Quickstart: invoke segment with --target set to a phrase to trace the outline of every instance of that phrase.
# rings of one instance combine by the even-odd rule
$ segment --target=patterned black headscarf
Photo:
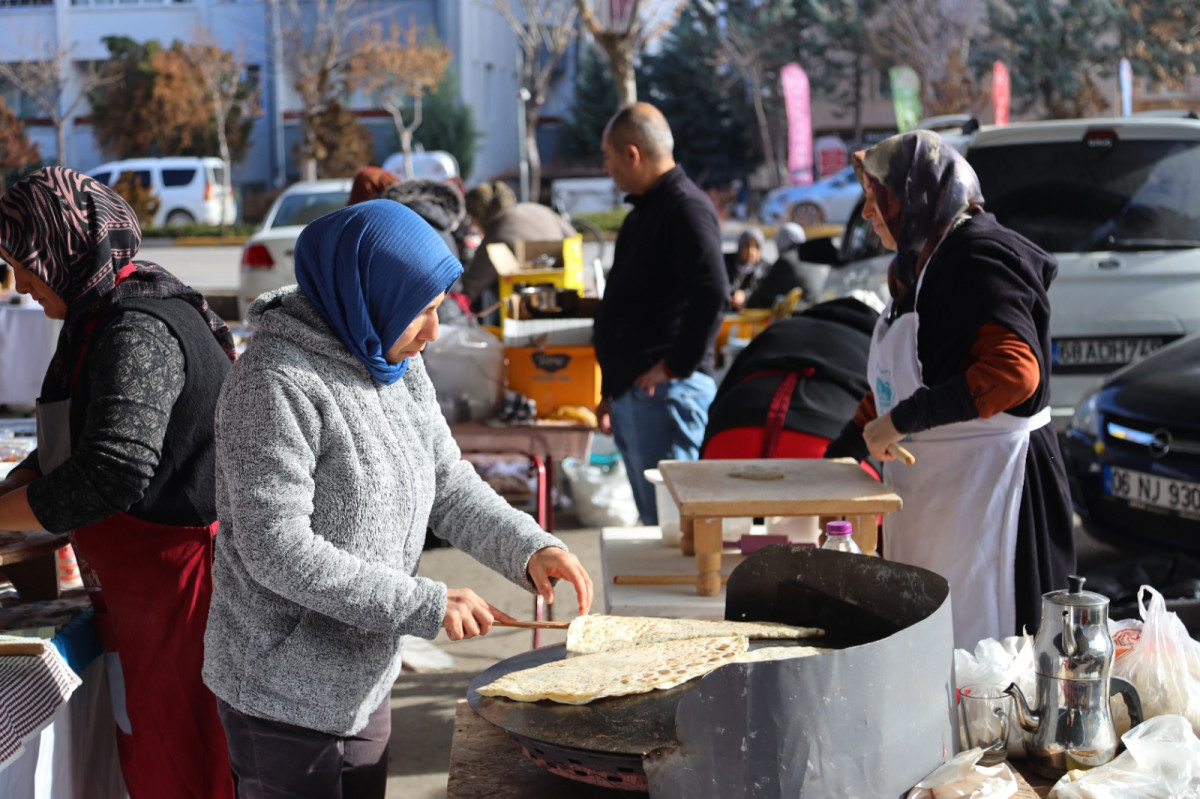
[[[918,130],[891,137],[866,150],[854,153],[852,161],[864,190],[872,193],[888,229],[897,242],[897,254],[889,268],[889,287],[894,298],[902,299],[914,285],[922,267],[946,234],[965,218],[969,208],[982,206],[984,201],[976,173],[956,149],[934,131]]]
[[[10,256],[49,286],[66,304],[67,311],[59,341],[43,385],[43,400],[62,399],[69,396],[74,367],[84,342],[86,326],[101,313],[124,299],[180,297],[195,306],[232,362],[236,355],[228,325],[210,310],[203,296],[154,263],[132,260],[140,245],[141,232],[134,210],[115,191],[95,180],[69,168],[51,167],[38,170],[12,186],[0,199],[0,245]],[[136,269],[118,283],[118,272],[130,264]]]

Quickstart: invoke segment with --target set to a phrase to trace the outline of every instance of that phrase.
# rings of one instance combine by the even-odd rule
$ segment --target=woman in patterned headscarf
[[[905,509],[884,518],[884,556],[941,573],[950,581],[956,646],[971,649],[981,638],[1000,638],[1039,626],[1041,593],[1063,587],[1075,564],[1072,516],[1066,477],[1048,407],[1050,358],[1048,286],[1058,270],[1054,258],[986,213],[977,177],[962,155],[933,132],[915,131],[890,138],[852,158],[866,194],[863,218],[871,221],[884,246],[897,252],[887,275],[892,298],[874,331],[868,365],[869,394],[826,456],[850,455],[885,460],[884,480],[904,498]],[[917,459],[913,466],[899,465],[886,447],[901,440]]]
[[[71,169],[53,167],[39,170],[11,187],[0,200],[0,255],[14,271],[18,290],[31,296],[64,325],[38,401],[38,448],[0,484],[0,529],[68,531],[93,607],[110,683],[122,771],[133,799],[168,797],[233,797],[233,783],[215,701],[200,679],[203,635],[211,591],[212,536],[216,533],[213,417],[219,388],[235,354],[227,326],[207,308],[204,298],[155,264],[134,260],[142,237],[133,209],[109,187]]]

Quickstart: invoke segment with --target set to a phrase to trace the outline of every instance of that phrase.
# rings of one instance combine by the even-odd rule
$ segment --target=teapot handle
[[[1119,694],[1124,698],[1130,718],[1130,728],[1136,727],[1144,720],[1143,709],[1137,689],[1133,684],[1124,678],[1114,676],[1110,678],[1109,697],[1115,694]]]

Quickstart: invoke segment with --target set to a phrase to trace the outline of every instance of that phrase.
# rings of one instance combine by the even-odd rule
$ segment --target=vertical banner
[[[992,88],[992,100],[994,123],[999,126],[1007,125],[1009,121],[1011,88],[1009,72],[1004,62],[998,60],[993,63]]]
[[[1121,116],[1128,117],[1132,115],[1132,70],[1130,61],[1126,58],[1122,58],[1119,63],[1119,84],[1121,103]]]
[[[809,81],[805,72],[798,64],[793,62],[783,66],[780,71],[781,84],[785,106],[788,131],[788,161],[789,181],[790,185],[807,185],[813,182],[813,145]]]
[[[915,128],[920,120],[922,115],[920,96],[920,81],[915,71],[910,67],[894,67],[889,70],[889,74],[895,114],[898,130],[903,133]]]

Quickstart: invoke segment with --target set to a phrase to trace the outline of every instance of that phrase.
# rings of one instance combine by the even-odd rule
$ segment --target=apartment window
[[[0,0],[0,7],[21,7],[44,6],[49,6],[53,4],[53,0]]]
[[[196,0],[71,0],[72,5],[79,6],[106,7],[126,7],[139,5],[152,6],[174,5],[185,4],[193,4]],[[0,0],[1,4],[6,0]]]

